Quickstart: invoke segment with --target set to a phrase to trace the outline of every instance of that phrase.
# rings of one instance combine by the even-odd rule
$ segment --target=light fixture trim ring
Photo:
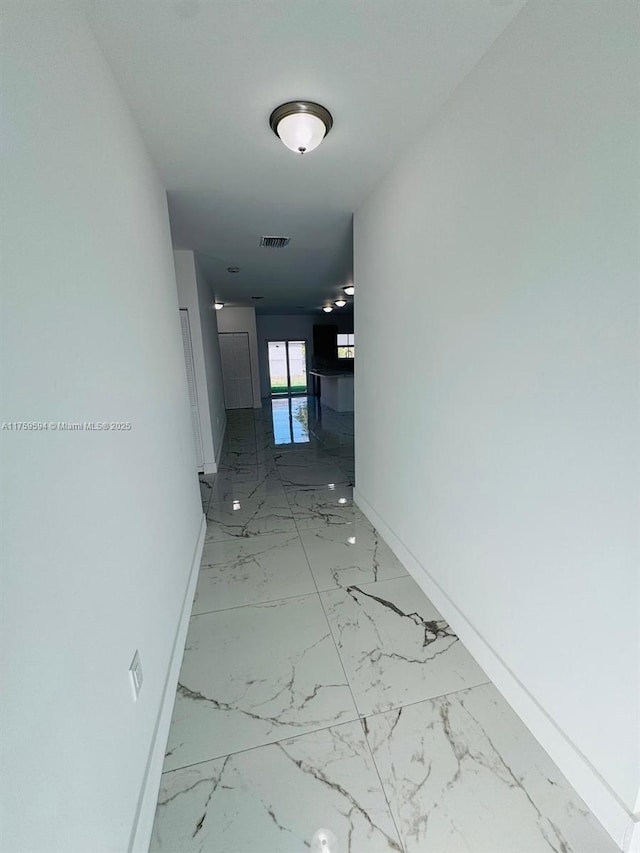
[[[269,122],[272,130],[279,139],[278,126],[281,121],[288,116],[299,114],[310,114],[320,119],[325,126],[325,138],[333,127],[333,119],[331,113],[323,106],[315,102],[309,101],[297,100],[284,103],[274,109],[271,114]]]

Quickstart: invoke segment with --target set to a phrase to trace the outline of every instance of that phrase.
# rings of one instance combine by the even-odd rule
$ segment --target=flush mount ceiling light
[[[342,299],[337,299],[334,304],[339,308],[343,307],[347,304],[346,300]]]
[[[322,310],[326,313],[329,313],[333,311],[333,308],[334,307],[326,305],[328,306],[324,306]]]
[[[224,307],[224,303],[219,302],[215,302],[214,305],[214,306],[216,310],[220,310]]]
[[[333,125],[332,116],[326,108],[314,102],[302,101],[292,101],[281,105],[274,110],[270,117],[270,127],[287,148],[297,153],[304,154],[317,148],[331,129]]]
[[[239,267],[235,266],[231,266],[227,268],[227,271],[232,274],[234,274],[239,273],[240,269]]]
[[[349,285],[343,288],[343,292],[347,295],[352,296],[354,293],[354,289],[355,291],[354,285]]]

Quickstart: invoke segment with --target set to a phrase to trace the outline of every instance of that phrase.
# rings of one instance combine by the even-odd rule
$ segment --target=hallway
[[[151,851],[168,853],[299,853],[304,850],[346,853],[463,853],[607,853],[616,847],[366,519],[353,504],[353,416],[321,408],[312,397],[274,399],[261,410],[229,411],[221,474],[201,479],[203,509],[207,515],[207,534],[169,738]]]

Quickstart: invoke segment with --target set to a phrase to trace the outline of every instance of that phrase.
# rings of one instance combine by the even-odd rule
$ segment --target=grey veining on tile
[[[617,853],[618,848],[591,815],[546,754],[493,686],[488,684],[371,717],[364,721],[373,754],[407,853],[421,853],[432,850],[455,853]]]
[[[248,496],[223,502],[212,496],[207,513],[207,525],[206,542],[220,541],[229,538],[244,538],[264,534],[270,534],[282,532],[296,532],[296,526],[290,506],[283,489],[280,493],[257,490]]]
[[[268,476],[276,471],[275,464],[272,459],[261,459],[255,462],[230,462],[221,464],[219,473],[231,475],[239,482],[245,482]]]
[[[331,489],[311,487],[287,487],[286,493],[298,530],[310,529],[327,525],[342,524],[353,522],[355,518],[365,519],[353,503],[353,488],[349,486],[335,486]]]
[[[169,738],[165,770],[224,755],[356,718],[356,712],[320,601],[314,595],[194,616],[189,629]]]
[[[387,853],[402,850],[360,723],[354,722],[307,734],[297,738],[164,774],[150,852],[155,853],[189,853],[196,850],[226,853],[298,853],[309,849],[314,835],[321,829],[328,830],[337,839],[341,853]]]
[[[341,470],[332,460],[328,459],[321,461],[310,461],[306,464],[279,464],[277,467],[284,486],[315,486],[325,487],[329,484],[350,485],[350,481]]]
[[[294,534],[275,534],[266,536],[211,542],[205,544],[192,613],[196,614],[312,593],[316,588],[299,537]]]
[[[332,412],[310,397],[267,401],[262,409],[230,411],[218,474],[199,477],[207,531],[171,727],[150,853],[337,853],[503,853],[614,853],[618,850],[486,677],[449,626],[353,502],[354,462],[353,414]],[[315,848],[314,832],[325,831],[332,846]]]
[[[320,591],[403,576],[407,574],[403,566],[365,517],[354,507],[352,519],[345,519],[345,523],[338,525],[326,522],[313,524],[313,529],[305,530],[305,517],[300,524],[294,506],[292,506],[303,544],[315,579]]]
[[[486,682],[486,676],[412,578],[404,577],[397,579],[327,591],[321,595],[359,712],[367,715]]]
[[[274,456],[274,460],[277,466],[307,467],[314,464],[320,464],[331,462],[331,458],[316,439],[315,443],[296,446],[287,446],[275,448]]]

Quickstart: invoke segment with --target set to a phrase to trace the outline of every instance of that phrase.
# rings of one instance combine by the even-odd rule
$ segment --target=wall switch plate
[[[133,659],[129,668],[129,672],[132,688],[134,701],[137,701],[143,682],[143,674],[139,654],[140,653],[136,650]]]

